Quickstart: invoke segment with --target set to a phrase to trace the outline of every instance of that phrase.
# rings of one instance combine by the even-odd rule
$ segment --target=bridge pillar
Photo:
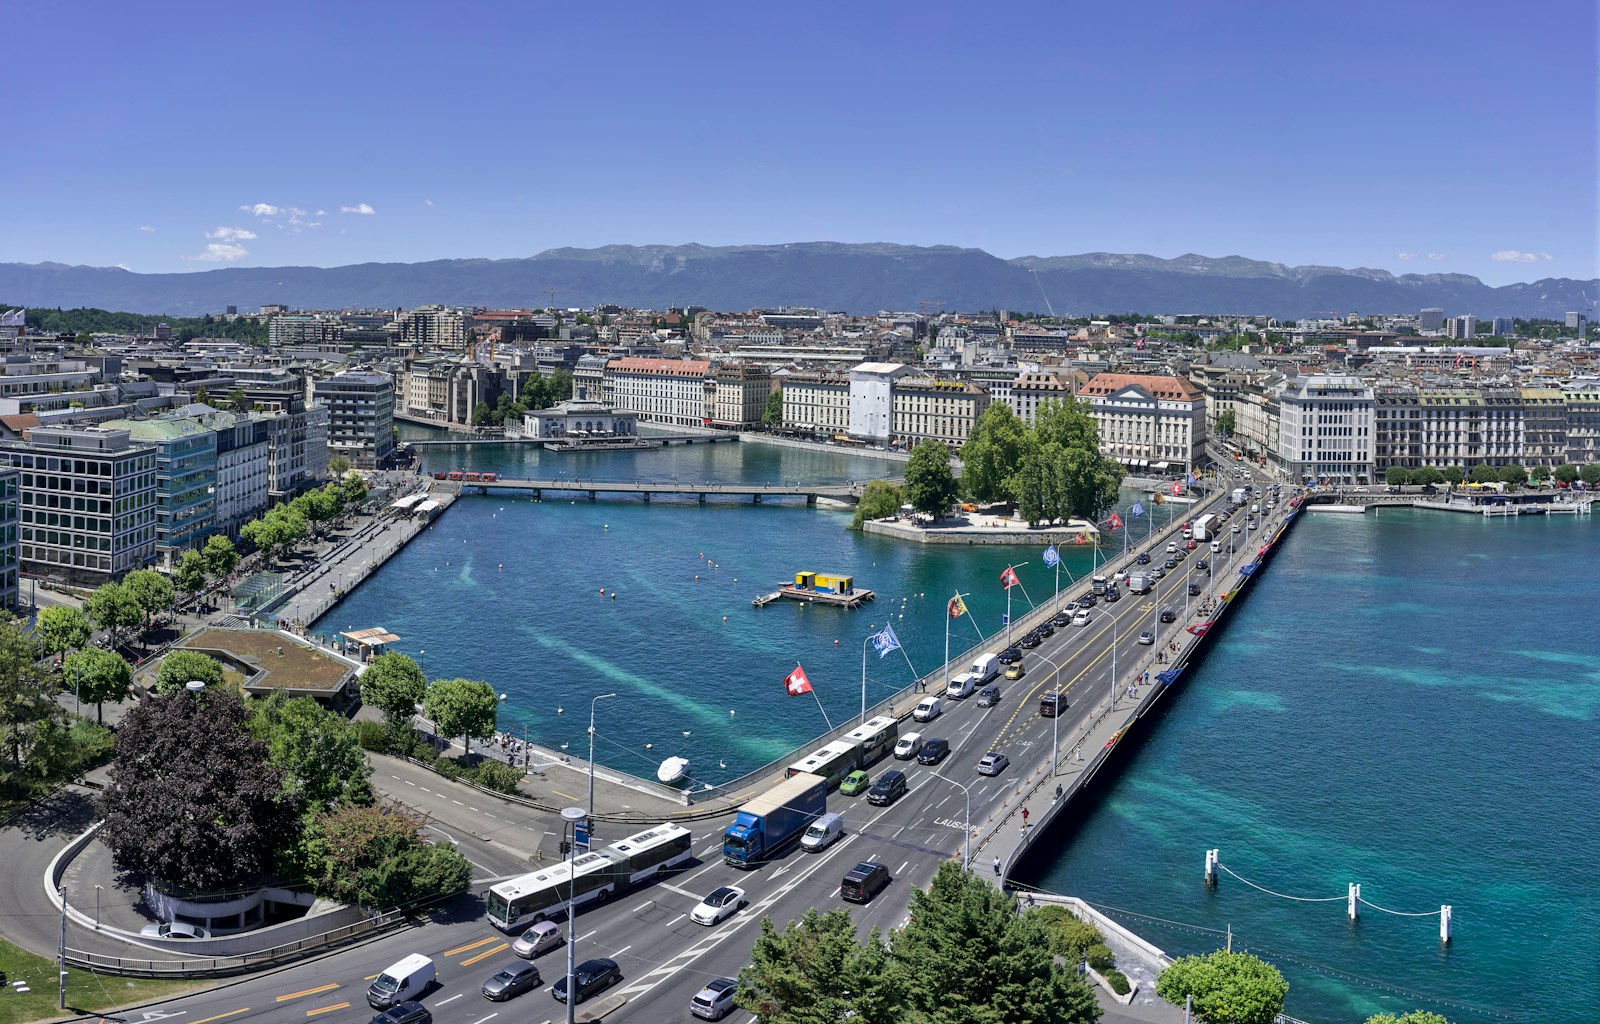
[[[702,492],[697,495],[699,505],[704,505],[706,501],[706,494]]]
[[[752,494],[753,504],[760,504],[760,497],[761,497],[759,493]]]
[[[588,499],[592,502],[596,500],[596,491],[590,489],[587,493]]]
[[[806,500],[807,506],[815,506],[817,502],[817,497],[814,493],[806,495]]]
[[[542,490],[538,488],[534,488],[532,491],[533,498],[542,500]]]
[[[647,491],[642,492],[643,501],[647,504],[651,502],[651,493]]]

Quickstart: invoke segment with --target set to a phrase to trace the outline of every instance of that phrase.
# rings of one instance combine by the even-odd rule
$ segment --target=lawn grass
[[[68,1010],[59,1010],[57,969],[55,959],[37,956],[0,937],[0,968],[7,976],[6,990],[0,993],[0,1024],[19,1024],[78,1016],[84,1013],[155,1001],[208,987],[209,982],[190,980],[160,980],[102,975],[78,969],[69,970],[67,997]],[[31,991],[19,994],[15,982],[25,982]]]

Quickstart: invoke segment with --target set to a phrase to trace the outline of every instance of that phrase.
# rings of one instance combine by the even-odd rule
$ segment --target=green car
[[[864,770],[855,770],[848,775],[841,784],[839,791],[841,795],[854,796],[866,791],[870,786],[870,779],[868,773]]]

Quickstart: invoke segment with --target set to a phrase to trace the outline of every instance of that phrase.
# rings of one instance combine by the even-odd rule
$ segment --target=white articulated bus
[[[687,862],[692,856],[690,831],[670,822],[636,834],[612,845],[497,884],[488,891],[486,915],[492,925],[509,932],[561,913],[570,897],[576,907],[592,901],[603,902],[615,893],[655,878]]]

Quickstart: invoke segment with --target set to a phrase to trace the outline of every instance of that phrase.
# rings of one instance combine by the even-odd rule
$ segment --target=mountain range
[[[87,307],[178,316],[223,312],[229,304],[249,313],[271,302],[304,309],[395,308],[431,303],[498,308],[531,308],[547,306],[584,307],[604,303],[655,309],[694,305],[729,311],[788,305],[861,313],[928,308],[937,311],[995,309],[1076,315],[1123,313],[1241,313],[1293,319],[1338,313],[1411,313],[1433,306],[1455,315],[1561,318],[1568,310],[1591,312],[1600,281],[1555,278],[1491,288],[1473,276],[1453,274],[1395,275],[1383,270],[1311,266],[1292,267],[1235,256],[1214,258],[1190,254],[1170,260],[1146,255],[1102,253],[1004,260],[975,248],[814,242],[747,246],[608,246],[592,249],[559,248],[518,259],[466,259],[319,267],[235,267],[188,273],[142,274],[118,268],[16,263],[0,264],[0,301],[37,307]]]

